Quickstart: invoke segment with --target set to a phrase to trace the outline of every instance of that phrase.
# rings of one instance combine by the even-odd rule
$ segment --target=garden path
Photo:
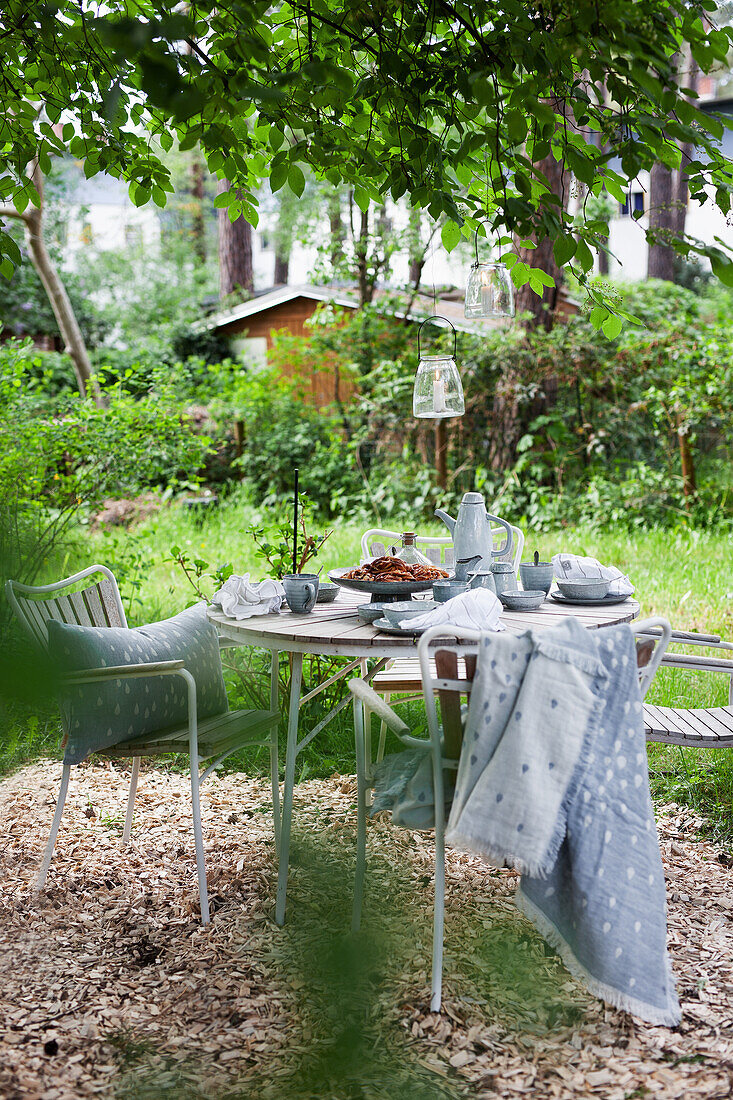
[[[50,824],[60,765],[43,762],[0,782],[0,1021],[0,1095],[10,1100],[104,1097],[260,1097],[276,1099],[411,1096],[419,1080],[421,1097],[602,1097],[607,1100],[646,1094],[661,1098],[729,1096],[733,1082],[733,913],[729,871],[710,844],[695,840],[696,819],[672,805],[657,809],[668,888],[670,945],[685,1018],[675,1031],[645,1025],[596,1001],[574,982],[511,904],[516,877],[449,850],[444,1015],[430,1015],[427,1004],[432,864],[431,838],[376,820],[369,825],[370,895],[366,937],[355,954],[347,934],[355,826],[353,778],[335,776],[298,785],[295,796],[296,840],[291,904],[285,929],[273,925],[275,869],[267,781],[235,773],[213,780],[203,800],[204,822],[217,823],[208,833],[209,875],[214,923],[208,932],[198,927],[186,776],[149,770],[143,773],[133,847],[123,855],[119,846],[126,777],[122,768],[87,763],[77,771],[47,892],[35,897],[28,889]]]

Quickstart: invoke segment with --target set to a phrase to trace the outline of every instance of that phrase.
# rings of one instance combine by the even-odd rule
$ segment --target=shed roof
[[[256,315],[298,298],[304,298],[319,302],[332,302],[341,308],[359,309],[359,299],[356,291],[340,287],[326,287],[303,284],[273,288],[208,319],[206,327],[215,330]],[[380,289],[375,292],[374,305],[388,314],[400,318],[408,316],[416,322],[436,314],[447,318],[460,331],[477,333],[501,325],[502,321],[466,319],[464,315],[463,296],[439,297],[434,304],[432,295],[420,294],[413,296],[403,291]]]

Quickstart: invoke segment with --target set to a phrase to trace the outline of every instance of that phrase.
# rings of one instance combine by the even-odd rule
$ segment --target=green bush
[[[194,432],[181,407],[162,386],[135,400],[119,384],[106,388],[104,409],[69,392],[51,398],[33,375],[35,354],[31,346],[10,342],[0,346],[0,531],[5,543],[0,549],[4,575],[33,579],[74,520],[109,496],[135,495],[148,488],[169,489],[195,482],[210,445],[208,439]]]

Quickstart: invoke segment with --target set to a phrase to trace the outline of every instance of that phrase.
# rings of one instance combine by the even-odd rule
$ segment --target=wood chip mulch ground
[[[131,847],[120,847],[127,775],[124,768],[89,763],[76,770],[46,891],[35,895],[30,887],[49,830],[61,767],[51,762],[27,768],[0,783],[0,1096],[5,1100],[57,1100],[88,1097],[300,1100],[473,1097],[721,1098],[733,1095],[733,894],[730,871],[713,846],[698,839],[696,818],[672,805],[657,810],[668,887],[670,948],[685,1018],[676,1030],[647,1026],[589,997],[512,905],[516,877],[461,854],[449,853],[444,1012],[431,1015],[428,1005],[433,856],[430,836],[401,830],[382,820],[371,821],[363,933],[348,934],[355,836],[354,785],[351,776],[301,783],[296,789],[296,828],[286,928],[273,922],[275,870],[268,784],[236,773],[211,780],[204,789],[203,807],[213,922],[205,931],[199,925],[186,776],[143,771]]]

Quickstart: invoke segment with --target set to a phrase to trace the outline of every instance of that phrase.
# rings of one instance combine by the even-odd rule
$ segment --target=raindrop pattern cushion
[[[206,604],[200,603],[170,619],[133,629],[79,626],[53,621],[49,622],[49,650],[51,658],[65,674],[89,669],[181,659],[197,683],[197,718],[202,719],[226,712],[228,708],[216,629],[206,618]],[[113,680],[68,688],[62,701],[68,733],[64,763],[79,763],[90,754],[131,738],[187,724],[187,685],[181,677],[167,675]]]

